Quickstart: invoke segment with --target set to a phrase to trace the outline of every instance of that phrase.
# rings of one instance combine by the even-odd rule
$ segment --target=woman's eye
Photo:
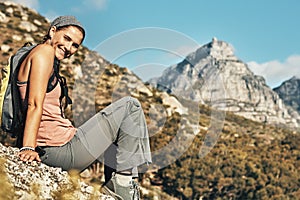
[[[73,45],[77,50],[79,47],[79,45],[77,44],[73,44]]]
[[[67,36],[63,37],[66,39],[64,40],[70,41],[71,39]]]

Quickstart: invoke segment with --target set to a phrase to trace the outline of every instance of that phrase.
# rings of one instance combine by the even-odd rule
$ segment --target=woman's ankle
[[[118,173],[116,173],[115,176],[117,184],[121,185],[119,186],[127,187],[129,186],[131,181],[132,181],[132,175],[128,174],[125,174],[125,176],[122,172],[122,174]]]

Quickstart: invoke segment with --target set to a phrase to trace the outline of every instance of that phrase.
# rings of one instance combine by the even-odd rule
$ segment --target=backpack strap
[[[54,72],[53,72],[48,81],[46,93],[48,93],[52,91],[54,89],[58,83],[59,82],[57,77],[56,76]]]

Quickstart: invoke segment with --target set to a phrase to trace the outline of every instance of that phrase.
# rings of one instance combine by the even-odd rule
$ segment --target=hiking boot
[[[128,186],[122,186],[118,184],[115,176],[111,176],[113,177],[102,187],[102,192],[107,195],[109,195],[116,199],[117,200],[140,200],[140,193],[138,183],[137,183],[133,180],[131,180],[128,184]]]

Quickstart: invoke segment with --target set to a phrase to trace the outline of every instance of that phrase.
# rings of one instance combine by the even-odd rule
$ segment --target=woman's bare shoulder
[[[52,70],[52,67],[55,55],[54,50],[54,49],[51,45],[47,44],[39,44],[31,51],[27,58],[28,63],[35,63],[40,68],[43,66],[50,69],[51,68]],[[33,65],[30,67],[34,67],[36,65]],[[51,66],[50,68],[48,67]]]
[[[41,44],[37,45],[30,53],[30,56],[31,58],[36,57],[36,56],[42,58],[40,57],[47,58],[53,58],[54,54],[54,49],[51,45],[47,44]]]

